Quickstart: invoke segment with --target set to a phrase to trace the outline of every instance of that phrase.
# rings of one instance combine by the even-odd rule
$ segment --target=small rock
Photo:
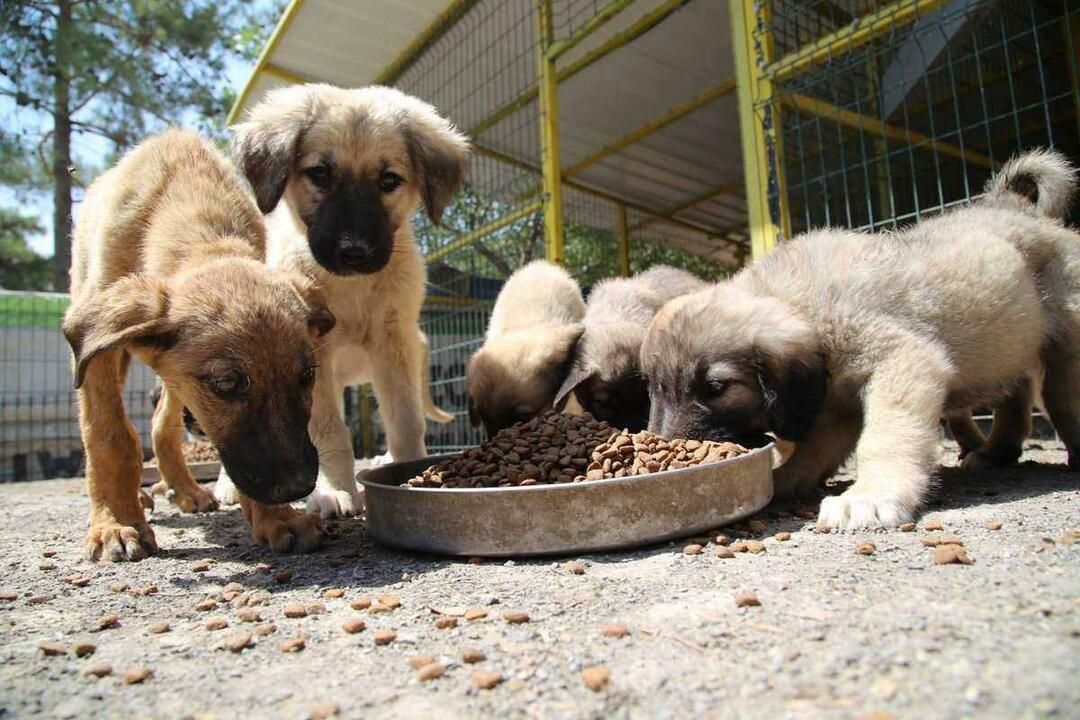
[[[716,546],[715,552],[716,556],[723,559],[728,559],[735,558],[736,556],[733,550],[729,547],[723,546]]]
[[[149,626],[148,631],[152,634],[162,634],[170,631],[170,626],[168,622],[160,621],[162,622],[155,622]]]
[[[290,582],[294,575],[294,570],[283,570],[274,575],[273,578],[274,581],[279,584],[284,584]]]
[[[420,668],[418,672],[418,677],[421,682],[427,682],[442,677],[445,673],[445,667],[441,664],[437,662],[433,662]]]
[[[1001,530],[1002,526],[1002,523],[997,521],[992,521],[985,524],[986,529],[993,531]]]
[[[929,520],[924,525],[925,530],[930,531],[939,531],[943,530],[943,524],[938,520]]]
[[[778,541],[782,542],[789,541],[792,536],[790,532],[783,531],[785,532],[779,532],[775,534],[774,538]]]
[[[350,603],[350,607],[355,610],[364,610],[369,608],[372,604],[372,600],[369,598],[363,597],[365,598],[359,598],[355,600]]]
[[[90,632],[98,632],[119,626],[119,616],[115,613],[108,613],[100,618],[90,626]]]
[[[630,633],[626,625],[621,623],[607,623],[601,629],[601,634],[606,637],[621,638],[628,636]]]
[[[81,658],[89,656],[96,652],[96,645],[88,642],[79,642],[74,645],[73,649],[76,655]]]
[[[373,638],[375,645],[384,646],[393,642],[397,637],[396,631],[387,628],[383,628],[373,632]]]
[[[511,624],[520,624],[529,622],[530,618],[528,613],[521,611],[510,611],[504,613],[503,616],[506,621]]]
[[[89,577],[81,576],[70,576],[65,578],[65,582],[75,587],[85,587],[89,585],[91,581]]]
[[[150,668],[142,667],[127,671],[123,676],[123,682],[128,685],[136,684],[140,684],[153,676],[153,672]]]
[[[457,627],[458,622],[456,617],[449,617],[444,616],[436,618],[434,625],[438,629],[448,629]]]
[[[736,608],[747,607],[754,607],[762,605],[755,593],[744,593],[739,595],[735,599]]]
[[[242,632],[231,635],[225,639],[224,644],[225,648],[234,653],[238,653],[247,648],[252,646],[253,642],[253,637],[252,633],[246,632]]]
[[[190,571],[197,573],[203,573],[209,571],[210,567],[210,562],[206,560],[202,560],[192,564],[190,567]]]
[[[0,591],[0,601],[5,602],[11,602],[16,601],[18,597],[17,593],[10,591]]]
[[[464,618],[468,621],[473,621],[486,618],[488,614],[487,611],[479,608],[470,608],[465,611]]]
[[[309,611],[305,605],[298,603],[290,603],[284,607],[283,613],[286,618],[292,618],[294,619],[307,617]]]
[[[605,666],[594,666],[583,669],[581,673],[581,677],[586,686],[595,692],[602,690],[610,682],[610,671]]]
[[[84,669],[82,673],[85,676],[99,678],[111,675],[113,671],[112,666],[106,662],[99,662],[91,665]]]
[[[345,590],[341,588],[328,588],[323,591],[322,596],[325,599],[335,599],[343,597],[345,593]]]
[[[464,663],[471,664],[486,661],[486,654],[481,650],[477,648],[466,648],[461,653],[461,658]]]
[[[971,565],[973,562],[965,548],[957,545],[950,544],[948,545],[939,545],[933,549],[933,561],[937,564],[958,564]]]
[[[42,551],[42,556],[46,558],[52,558],[57,554],[57,550],[53,549],[47,549]]]
[[[414,669],[418,670],[423,667],[433,663],[437,662],[437,657],[429,654],[422,654],[411,657],[408,661],[409,665]]]
[[[306,637],[302,635],[295,638],[281,642],[278,647],[280,652],[285,653],[290,653],[299,652],[305,649],[306,645]]]
[[[872,555],[876,553],[876,547],[873,542],[865,541],[861,541],[856,545],[855,552],[861,555]]]
[[[928,547],[936,547],[942,545],[964,545],[962,538],[952,535],[933,535],[931,536],[924,536],[920,538],[922,544]]]
[[[308,716],[309,720],[325,720],[330,717],[337,716],[340,712],[340,707],[337,703],[329,702],[321,703],[311,710]]]
[[[473,673],[471,680],[473,687],[483,690],[488,690],[493,688],[503,681],[503,677],[501,673],[497,671],[477,671]]]
[[[567,572],[574,575],[582,575],[586,572],[586,568],[584,564],[578,561],[570,561],[563,564],[563,569]]]
[[[208,620],[204,626],[207,631],[217,631],[228,627],[228,623],[226,619],[222,617],[216,617]]]
[[[689,544],[683,548],[683,553],[686,555],[698,555],[702,553],[703,547],[698,544]]]
[[[39,644],[38,649],[46,656],[61,656],[67,654],[67,649],[61,644],[53,642],[44,642]]]
[[[363,631],[366,627],[366,624],[364,620],[357,618],[353,618],[343,623],[343,628],[346,633],[351,634],[356,634]]]
[[[47,603],[53,600],[55,596],[51,595],[36,595],[31,597],[26,600],[27,604],[32,605],[38,605]]]

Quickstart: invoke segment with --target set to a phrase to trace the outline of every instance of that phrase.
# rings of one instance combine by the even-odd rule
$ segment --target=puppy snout
[[[342,259],[348,262],[363,263],[370,262],[373,256],[371,245],[368,241],[353,233],[346,232],[340,235],[338,241],[339,252]]]

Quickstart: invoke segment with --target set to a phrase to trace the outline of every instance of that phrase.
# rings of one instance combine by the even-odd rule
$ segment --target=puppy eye
[[[316,370],[317,366],[311,366],[303,371],[300,378],[302,386],[309,387],[314,383],[316,376]]]
[[[212,375],[204,379],[206,384],[218,395],[224,398],[239,398],[250,388],[250,378],[243,372],[233,369],[218,375]]]
[[[305,174],[312,183],[321,190],[325,190],[329,188],[331,183],[331,176],[330,169],[324,165],[319,165],[308,168],[304,172]]]
[[[720,380],[707,380],[704,384],[705,395],[713,398],[718,397],[724,393],[728,386],[728,382]]]
[[[400,176],[391,172],[384,172],[379,179],[379,187],[382,192],[389,193],[397,189],[400,185],[404,183],[404,179]]]

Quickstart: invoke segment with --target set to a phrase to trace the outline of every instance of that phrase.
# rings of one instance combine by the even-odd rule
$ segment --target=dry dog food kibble
[[[374,644],[382,646],[390,644],[397,638],[397,634],[395,630],[383,628],[376,631],[373,635]]]
[[[378,597],[379,603],[392,610],[398,608],[401,604],[400,600],[396,595],[388,594],[383,594]]]
[[[123,677],[123,682],[129,685],[142,683],[153,676],[153,671],[146,667],[136,668],[125,673]]]
[[[311,710],[309,715],[310,720],[325,720],[330,717],[336,716],[340,714],[340,707],[337,703],[329,702],[321,703]]]
[[[252,646],[253,640],[252,634],[247,632],[242,632],[229,636],[224,642],[224,647],[231,652],[238,653],[247,648]]]
[[[857,554],[864,555],[873,555],[876,551],[876,546],[872,542],[866,541],[862,541],[857,544],[855,551]]]
[[[283,613],[285,617],[294,619],[307,617],[308,612],[308,608],[302,604],[298,603],[292,603],[285,606]]]
[[[438,629],[448,629],[457,627],[458,622],[456,617],[440,617],[435,620],[435,627]]]
[[[928,531],[939,531],[943,530],[943,526],[941,522],[937,520],[932,520],[927,522],[926,522],[924,527]]]
[[[148,631],[152,634],[162,634],[170,631],[170,627],[169,623],[165,622],[157,622],[149,626]]]
[[[255,635],[262,637],[275,632],[277,628],[275,623],[270,622],[268,623],[262,624],[256,627],[254,631]]]
[[[492,689],[503,681],[503,677],[501,673],[497,671],[475,671],[472,676],[472,684],[476,689],[487,690]]]
[[[715,553],[718,558],[725,559],[731,559],[736,557],[734,551],[729,547],[721,545],[716,547]]]
[[[365,598],[359,598],[355,600],[350,603],[350,607],[355,610],[362,610],[370,608],[372,602],[370,598],[363,597]]]
[[[73,647],[75,654],[80,658],[89,656],[96,652],[96,645],[88,642],[76,643]]]
[[[212,618],[205,623],[205,629],[209,631],[214,631],[223,629],[228,627],[228,623],[226,619],[222,617],[215,617],[217,618]]]
[[[933,553],[933,561],[937,564],[958,564],[971,565],[973,561],[970,557],[966,549],[962,546],[949,544],[950,545],[940,545],[934,548]]]
[[[737,596],[735,600],[736,607],[755,607],[761,605],[760,601],[754,593],[744,593]]]
[[[610,672],[605,666],[594,666],[582,670],[581,675],[583,681],[587,687],[596,692],[604,688],[610,682]]]
[[[301,636],[285,641],[279,644],[279,650],[284,653],[292,653],[302,651],[306,646],[306,637],[302,634]]]
[[[292,578],[294,574],[294,570],[284,570],[274,575],[274,582],[281,584],[288,583]]]
[[[1002,527],[1002,522],[992,521],[986,523],[985,527],[989,530],[994,531],[1000,530]]]
[[[83,675],[89,677],[101,678],[112,674],[112,666],[106,662],[98,662],[89,666],[83,671]]]
[[[501,431],[481,446],[468,450],[462,455],[431,466],[402,486],[409,487],[446,488],[509,487],[629,477],[723,460],[748,452],[744,447],[731,443],[675,439],[670,440],[646,431],[635,433],[620,431],[588,414],[573,416],[552,411]]]
[[[503,616],[506,621],[511,624],[520,624],[528,622],[530,620],[528,613],[520,611],[505,612]]]
[[[343,597],[345,593],[344,589],[338,588],[329,588],[323,591],[322,596],[325,599],[335,599]]]
[[[355,634],[362,631],[367,627],[363,619],[355,618],[347,621],[343,624],[343,628],[347,634]]]
[[[576,575],[583,575],[586,571],[584,564],[578,561],[571,561],[564,564],[563,567],[568,573]]]
[[[258,623],[262,622],[262,617],[260,612],[253,609],[246,608],[238,611],[237,614],[238,619],[246,623]]]
[[[790,532],[779,532],[774,536],[776,540],[782,542],[789,541],[792,537]]]
[[[698,544],[689,544],[683,548],[683,553],[687,555],[700,555],[703,549],[702,545]]]
[[[603,626],[601,630],[603,636],[615,638],[623,638],[630,634],[627,626],[621,623],[610,623]]]
[[[422,654],[411,657],[408,661],[411,667],[418,670],[423,667],[433,663],[437,662],[437,656],[426,654]]]
[[[44,642],[38,645],[40,651],[46,656],[59,656],[67,654],[67,649],[62,644],[51,642]]]
[[[473,621],[486,618],[488,614],[487,611],[480,608],[470,608],[465,611],[464,618],[468,621]]]
[[[898,527],[901,532],[913,532],[916,528],[916,524],[913,522],[905,522]]]
[[[418,677],[422,683],[442,677],[445,672],[445,667],[436,661],[420,668],[418,672]]]
[[[464,663],[471,664],[486,661],[486,655],[482,650],[475,648],[465,648],[461,654],[461,658]]]
[[[94,623],[92,625],[90,629],[93,632],[97,632],[112,628],[119,625],[119,616],[114,613],[110,613],[103,616]]]

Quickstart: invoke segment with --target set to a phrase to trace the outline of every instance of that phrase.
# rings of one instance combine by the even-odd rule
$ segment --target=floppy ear
[[[315,283],[304,277],[290,277],[289,281],[302,304],[307,316],[307,325],[310,333],[314,339],[321,339],[331,331],[336,325],[336,318],[330,310],[324,294]]]
[[[469,141],[448,121],[438,115],[430,105],[417,101],[405,110],[402,131],[416,178],[420,186],[420,194],[429,217],[434,224],[439,224],[444,210],[463,182]]]
[[[234,160],[252,186],[260,212],[267,214],[275,208],[283,193],[304,134],[315,118],[318,108],[318,92],[316,86],[300,85],[269,92],[263,100],[250,111],[245,121],[232,127],[231,150]]]
[[[766,417],[770,430],[784,440],[800,441],[805,439],[822,408],[825,398],[827,378],[822,359],[816,353],[808,357],[793,359],[784,368],[772,357],[763,357],[758,366],[758,379],[762,392]]]
[[[592,376],[594,373],[575,362],[571,367],[569,373],[557,393],[553,402],[554,409],[561,412],[568,400],[571,393],[583,382]]]
[[[163,284],[136,275],[123,278],[87,300],[69,308],[63,322],[62,331],[72,350],[75,363],[74,388],[81,387],[91,360],[100,353],[117,347],[129,345],[153,345],[165,350],[175,342],[175,327],[168,318],[169,296]]]

